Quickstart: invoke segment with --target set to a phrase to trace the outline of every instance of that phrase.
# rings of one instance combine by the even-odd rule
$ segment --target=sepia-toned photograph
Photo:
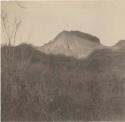
[[[125,121],[125,0],[67,0],[48,0],[30,1],[26,0],[22,1],[21,0],[9,1],[2,0],[1,3],[1,79],[1,121],[4,122],[89,122],[93,121],[95,122],[110,121],[115,122]]]

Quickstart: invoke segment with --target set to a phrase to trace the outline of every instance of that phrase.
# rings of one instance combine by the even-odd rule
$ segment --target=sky
[[[22,23],[18,31],[16,39],[16,44],[19,44],[23,42],[31,43],[37,46],[40,46],[54,39],[57,34],[64,30],[76,30],[84,32],[89,33],[96,36],[100,39],[101,43],[108,46],[112,46],[120,40],[125,39],[125,0],[100,0],[72,1],[68,1],[62,0],[64,1],[37,1],[31,2],[25,1],[11,2],[13,1],[2,2],[1,8],[2,12],[6,12],[10,21],[14,20],[15,17],[22,21]]]

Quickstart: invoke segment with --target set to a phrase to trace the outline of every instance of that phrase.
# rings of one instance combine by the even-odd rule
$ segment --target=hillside
[[[6,46],[2,47],[1,52],[2,61],[1,70],[2,75],[1,82],[1,92],[2,96],[1,100],[2,108],[2,120],[5,121],[9,120],[16,121],[74,121],[93,121],[102,120],[109,121],[118,120],[125,120],[125,70],[125,51],[108,49],[110,48],[100,49],[95,51],[85,59],[77,59],[73,57],[69,57],[62,55],[54,55],[46,54],[34,49],[31,45],[23,44],[16,47],[10,47]]]
[[[88,56],[90,54],[96,49],[104,48],[103,47],[103,46],[100,42],[100,40],[96,37],[92,35],[78,31],[63,31],[59,33],[55,38],[55,39],[46,44],[42,46],[37,48],[39,50],[47,54],[52,54],[56,55],[60,54],[68,56],[72,56],[79,59],[80,58],[84,58]]]
[[[112,48],[114,50],[121,50],[125,51],[125,40],[120,40],[119,42],[115,44]]]

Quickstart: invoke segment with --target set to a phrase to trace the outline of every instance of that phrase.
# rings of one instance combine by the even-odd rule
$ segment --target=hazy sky
[[[37,45],[43,45],[43,44],[48,42],[54,38],[58,33],[64,30],[77,30],[89,33],[94,35],[100,38],[101,43],[105,44],[106,45],[112,45],[122,39],[125,39],[125,0],[119,1],[121,0],[102,0],[94,1],[89,1],[60,1],[44,2],[46,1],[26,2],[19,1],[18,4],[26,8],[22,8],[18,6],[15,2],[2,2],[2,10],[6,11],[10,19],[14,18],[14,17],[18,18],[22,20],[22,24],[19,31],[18,32],[17,43],[28,41],[28,43],[31,43]]]

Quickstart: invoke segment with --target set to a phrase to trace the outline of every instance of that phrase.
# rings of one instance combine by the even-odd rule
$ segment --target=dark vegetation
[[[15,47],[5,46],[1,46],[1,71],[2,76],[1,79],[1,88],[2,120],[5,121],[9,120],[14,121],[20,121],[18,120],[27,121],[40,121],[44,120],[48,121],[57,120],[72,120],[76,121],[80,120],[84,121],[99,120],[125,120],[125,51],[121,50],[113,51],[109,49],[103,49],[99,51],[96,51],[86,59],[82,60],[78,60],[74,58],[70,57],[61,56],[61,55],[56,56],[52,55],[47,55],[36,50],[30,45],[23,44]]]

